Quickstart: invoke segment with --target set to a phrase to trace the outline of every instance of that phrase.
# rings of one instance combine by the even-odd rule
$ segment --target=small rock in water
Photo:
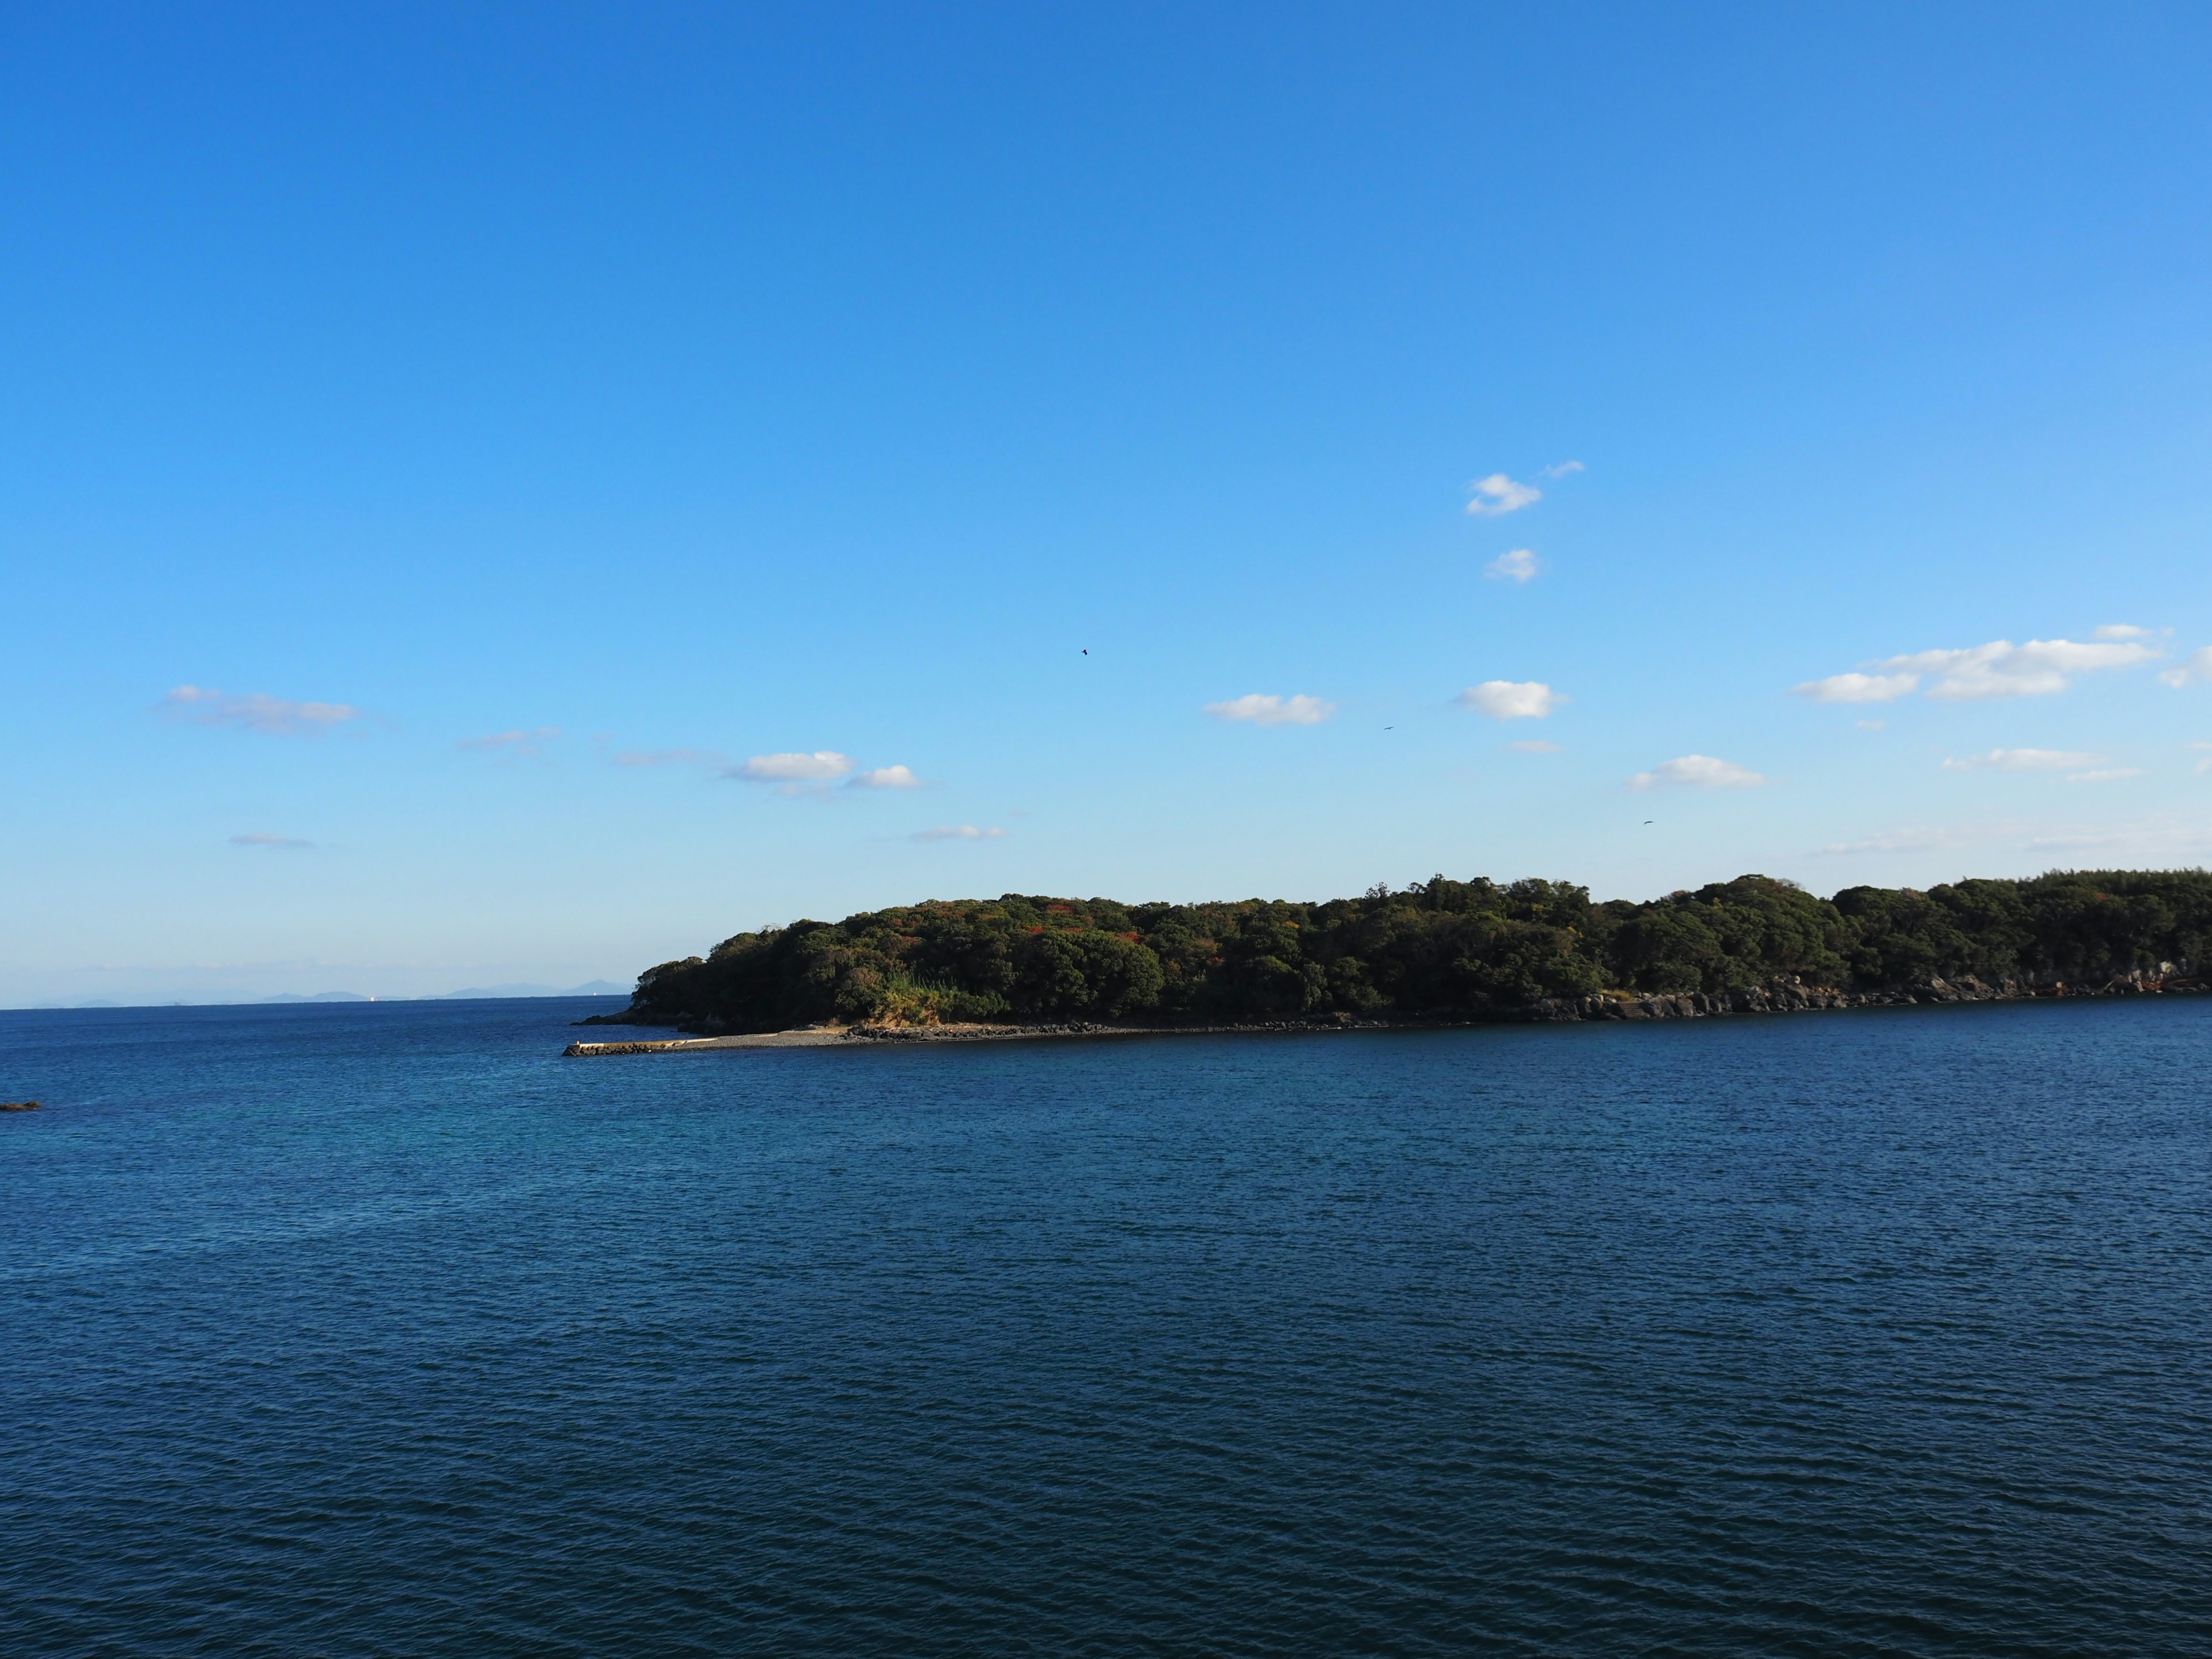
[[[23,1102],[0,1102],[0,1111],[10,1112],[28,1111],[40,1109],[40,1103],[36,1101],[27,1101]]]

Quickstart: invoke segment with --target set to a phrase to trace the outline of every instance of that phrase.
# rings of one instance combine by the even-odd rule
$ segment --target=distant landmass
[[[942,901],[735,935],[701,957],[662,963],[642,975],[629,1008],[593,1022],[669,1026],[713,1036],[824,1025],[900,1028],[1004,1022],[1117,1021],[1157,1026],[1626,1017],[1888,1002],[2205,988],[2204,967],[2212,958],[2212,872],[2057,872],[2027,880],[1968,880],[1922,890],[1851,887],[1823,900],[1786,881],[1752,874],[1647,902],[1592,901],[1586,888],[1561,881],[1432,880],[1322,902],[1255,900],[1185,905],[1006,895],[995,900]]]
[[[596,980],[567,989],[531,983],[513,983],[492,987],[466,988],[422,998],[376,998],[354,992],[339,990],[308,994],[285,993],[260,997],[191,1000],[171,1000],[157,1004],[131,1005],[107,999],[72,1001],[51,1000],[31,1005],[33,1011],[112,1009],[136,1006],[254,1006],[285,1005],[359,1003],[379,1001],[483,1000],[629,995],[631,987],[602,980]]]

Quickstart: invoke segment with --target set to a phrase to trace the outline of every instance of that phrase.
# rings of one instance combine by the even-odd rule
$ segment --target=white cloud
[[[1277,695],[1250,694],[1233,699],[1205,706],[1203,712],[1226,721],[1249,721],[1259,726],[1311,725],[1325,722],[1335,713],[1335,704],[1304,694],[1286,697]]]
[[[1541,499],[1541,491],[1534,486],[1516,481],[1501,471],[1474,481],[1468,486],[1472,497],[1465,511],[1474,516],[1501,516],[1523,508]]]
[[[1570,460],[1540,468],[1541,475],[1548,478],[1557,479],[1583,472],[1586,469],[1583,464],[1578,460]]]
[[[1506,551],[1485,567],[1485,574],[1492,580],[1508,580],[1525,584],[1537,574],[1540,567],[1532,550],[1520,549]]]
[[[488,752],[513,756],[535,756],[540,754],[544,744],[561,737],[560,729],[548,726],[532,731],[514,730],[460,741],[456,746],[465,751]]]
[[[1568,698],[1553,691],[1548,685],[1536,682],[1517,683],[1493,680],[1464,690],[1455,701],[1494,719],[1545,718]]]
[[[2157,632],[2152,629],[2127,624],[2109,624],[2100,626],[2092,631],[2094,640],[2108,641],[2150,641],[2158,637]]]
[[[1886,702],[1901,697],[1915,689],[1920,678],[1916,674],[1875,675],[1850,672],[1803,684],[1794,688],[1794,693],[1820,702],[1840,703]]]
[[[938,826],[914,833],[910,839],[919,842],[931,842],[948,841],[977,841],[1001,839],[1006,837],[1007,832],[1000,827],[981,828],[969,824],[953,826]]]
[[[922,781],[904,764],[896,764],[862,771],[853,778],[848,787],[877,789],[911,789],[922,787]]]
[[[230,844],[239,847],[277,849],[313,849],[316,844],[311,841],[264,833],[247,833],[229,836]]]
[[[1855,722],[1858,729],[1873,732],[1878,732],[1885,729],[1886,722],[1880,720],[1862,720]]]
[[[2149,631],[2112,624],[2096,630],[2100,643],[2032,640],[2018,646],[2003,640],[1963,649],[1934,650],[1894,657],[1869,665],[1876,672],[1842,673],[1794,687],[1795,693],[1823,702],[1878,702],[1893,701],[1918,689],[1923,678],[1935,678],[1925,696],[1942,701],[2053,694],[2068,689],[2072,675],[2130,666],[2154,659],[2160,653],[2142,641]],[[2212,678],[2212,653],[2206,653],[2204,675]],[[2169,674],[2168,684],[2185,683]]]
[[[2160,675],[2161,682],[2177,690],[2195,683],[2212,682],[2212,645],[2197,649],[2179,665]]]
[[[854,769],[854,763],[841,752],[823,750],[810,753],[789,752],[750,757],[737,771],[737,775],[750,781],[787,783],[824,781],[842,777]]]
[[[185,684],[165,693],[161,705],[174,715],[202,724],[228,726],[275,735],[317,735],[336,726],[358,718],[358,710],[349,705],[316,702],[294,702],[258,694],[228,696],[217,690]]]
[[[2118,781],[2143,775],[2142,769],[2130,768],[2112,769],[2087,770],[2069,775],[2066,781],[2076,783],[2100,782]]]
[[[1946,759],[1942,763],[1944,769],[1955,770],[1996,769],[2008,771],[2070,770],[2095,765],[2104,757],[2092,752],[2053,750],[2031,748],[2002,749],[1991,750],[1987,755]]]
[[[1681,786],[1701,787],[1748,787],[1764,784],[1767,781],[1762,775],[1746,768],[1713,757],[1694,754],[1666,761],[1650,771],[1635,775],[1630,781],[1630,787],[1643,789],[1655,787]]]
[[[1545,754],[1564,752],[1561,745],[1545,740],[1534,739],[1512,742],[1504,746],[1510,750],[1527,753]]]
[[[2073,674],[2134,665],[2152,659],[2157,653],[2138,642],[2078,643],[2063,640],[2031,641],[2017,647],[2004,640],[1965,649],[1929,651],[1890,659],[1877,665],[1886,671],[1939,676],[1926,695],[1942,700],[1967,700],[2005,696],[2048,695],[2066,690]]]
[[[2193,769],[2199,775],[2212,774],[2212,755],[2208,755],[2205,758],[2197,762]],[[2194,750],[2212,750],[2212,743],[2192,743],[2190,746]]]

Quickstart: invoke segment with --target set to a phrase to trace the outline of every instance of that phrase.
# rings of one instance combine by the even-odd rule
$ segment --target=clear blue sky
[[[20,4],[0,15],[0,562],[5,571],[6,807],[0,822],[0,1003],[616,980],[747,927],[923,898],[1019,890],[1141,897],[1323,896],[1434,873],[1557,876],[1637,898],[1754,870],[1835,888],[2212,857],[2212,15],[2201,6],[1284,7],[123,6]]]

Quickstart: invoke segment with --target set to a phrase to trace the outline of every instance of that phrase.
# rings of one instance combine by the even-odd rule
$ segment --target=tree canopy
[[[1969,880],[1922,890],[1851,887],[1825,901],[1786,881],[1751,874],[1646,902],[1593,902],[1583,886],[1546,880],[1433,879],[1324,902],[1249,900],[1183,905],[1006,895],[994,900],[939,901],[738,934],[708,953],[647,969],[624,1019],[707,1030],[764,1031],[814,1024],[1085,1021],[1231,1024],[1338,1018],[1502,1018],[1546,1000],[1598,994],[1719,993],[1783,982],[1864,991],[1953,979],[2095,981],[2205,963],[2212,939],[2212,873],[2058,871],[2026,880]]]

